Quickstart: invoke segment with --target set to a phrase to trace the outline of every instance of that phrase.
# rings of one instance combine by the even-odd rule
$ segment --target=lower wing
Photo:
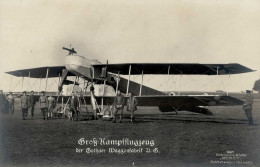
[[[238,99],[231,96],[209,95],[182,95],[178,96],[158,95],[156,95],[151,96],[136,96],[136,98],[138,102],[138,106],[229,106],[242,105],[243,101]],[[95,96],[96,100],[98,104],[101,104],[102,98],[105,105],[112,105],[114,101],[114,97],[112,96],[105,96],[103,97],[99,96]],[[90,99],[91,97],[89,95],[79,96],[81,103],[90,104]],[[54,96],[56,100],[60,103],[63,101],[63,103],[66,103],[70,96]],[[38,101],[39,99],[39,95],[34,95],[35,100]],[[128,97],[125,97],[125,106],[127,101]]]

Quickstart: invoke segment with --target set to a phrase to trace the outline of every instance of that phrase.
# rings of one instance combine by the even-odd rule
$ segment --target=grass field
[[[32,118],[30,117],[26,120],[22,120],[22,116],[21,111],[16,107],[15,115],[0,115],[0,165],[3,166],[106,166],[256,166],[260,166],[260,130],[259,126],[260,114],[260,101],[255,101],[253,113],[254,119],[256,126],[249,126],[243,110],[241,106],[229,107],[212,107],[208,108],[215,114],[211,116],[196,114],[187,112],[171,113],[160,113],[157,108],[146,107],[139,107],[137,113],[137,123],[131,124],[129,118],[124,118],[122,123],[113,124],[109,121],[91,120],[76,122],[70,121],[64,118],[55,120],[42,120],[40,112],[36,104],[36,115]],[[108,140],[120,140],[124,139],[137,140],[154,140],[154,146],[143,146],[139,147],[131,146],[114,146],[108,145],[104,146],[82,145],[77,144],[80,138],[87,140],[105,138]],[[143,148],[143,153],[127,153],[123,154],[109,153],[108,149],[112,147],[118,149]],[[75,148],[82,149],[105,149],[106,153],[77,153]],[[146,153],[150,150],[155,152]]]

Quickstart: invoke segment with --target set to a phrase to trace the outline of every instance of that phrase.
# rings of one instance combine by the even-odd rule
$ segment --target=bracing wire
[[[49,91],[50,89],[50,87],[51,89],[53,85],[57,85],[58,83],[57,79],[55,79],[49,84],[47,84],[47,88],[46,91]]]
[[[32,91],[38,81],[37,79],[32,85],[31,88]]]

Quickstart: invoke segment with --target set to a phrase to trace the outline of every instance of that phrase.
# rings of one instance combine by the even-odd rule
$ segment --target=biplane
[[[182,110],[205,114],[213,114],[208,110],[202,106],[225,106],[242,105],[243,101],[227,95],[176,95],[170,95],[166,93],[147,86],[143,85],[143,75],[228,75],[245,73],[255,71],[251,69],[239,64],[234,63],[230,64],[220,64],[172,63],[138,63],[102,64],[96,60],[92,60],[78,54],[74,49],[62,48],[70,52],[66,57],[64,66],[40,67],[36,68],[19,70],[6,72],[6,73],[17,77],[46,78],[46,86],[47,84],[48,78],[60,77],[59,82],[58,91],[61,92],[64,84],[78,84],[77,82],[79,78],[84,79],[84,88],[91,87],[90,91],[90,95],[82,94],[79,98],[87,104],[91,104],[92,108],[94,111],[98,110],[100,116],[111,116],[111,113],[106,113],[103,104],[112,105],[115,96],[118,90],[124,93],[126,99],[131,92],[138,99],[138,106],[157,106],[161,112],[179,111]],[[142,78],[141,84],[130,80],[131,75],[140,75]],[[66,79],[72,76],[76,77],[74,83]],[[68,101],[69,96],[61,96],[62,101]],[[129,77],[128,79],[121,76]]]

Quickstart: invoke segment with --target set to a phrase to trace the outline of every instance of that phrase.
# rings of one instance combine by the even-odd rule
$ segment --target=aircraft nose
[[[91,73],[91,67],[90,60],[82,56],[78,55],[68,55],[67,57],[66,55],[65,61],[65,65],[68,70],[76,75],[80,76],[84,76],[89,77]]]

